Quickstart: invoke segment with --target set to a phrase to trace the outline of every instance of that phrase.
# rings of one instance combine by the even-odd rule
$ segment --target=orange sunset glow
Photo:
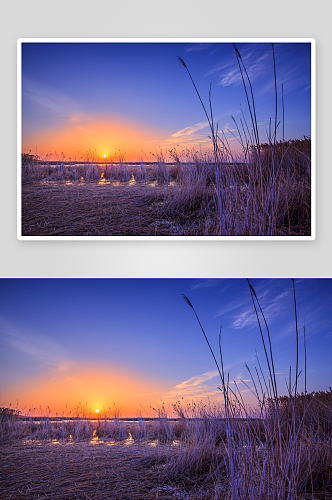
[[[65,124],[48,128],[32,134],[27,133],[24,137],[22,145],[23,152],[35,151],[38,147],[38,154],[45,158],[49,154],[60,157],[63,153],[66,159],[77,160],[85,158],[89,150],[97,158],[113,161],[124,159],[128,161],[136,161],[140,158],[152,158],[150,152],[155,153],[165,133],[145,126],[138,122],[129,121],[119,118],[108,119],[99,116],[93,117],[80,115],[71,117]]]
[[[143,412],[142,407],[148,411],[152,402],[162,397],[164,384],[150,381],[147,376],[140,376],[136,373],[131,372],[118,367],[109,368],[90,364],[85,366],[70,366],[65,363],[58,366],[56,370],[48,372],[42,377],[27,379],[17,387],[13,387],[3,393],[3,397],[14,405],[15,401],[9,401],[11,394],[15,394],[20,407],[28,410],[36,408],[35,413],[47,413],[47,407],[54,414],[74,415],[76,407],[80,404],[85,406],[91,415],[100,413],[109,408],[113,411],[118,411],[125,416],[134,417]]]
[[[190,69],[205,106],[208,104],[209,86],[213,87],[213,115],[220,131],[225,131],[230,145],[239,152],[239,142],[232,118],[238,115],[244,95],[233,43],[212,43],[208,44],[186,43],[35,43],[22,43],[22,153],[36,152],[41,156],[51,153],[77,160],[89,150],[95,151],[99,158],[109,159],[120,151],[126,161],[154,160],[149,153],[157,154],[159,149],[203,147],[211,148],[208,122],[190,80],[178,58],[183,58]],[[310,44],[282,43],[278,45],[278,71],[285,81],[284,94],[292,105],[292,113],[288,112],[286,139],[310,136]],[[261,98],[256,110],[265,118],[258,123],[264,137],[271,117],[275,111],[274,94],[267,93],[265,89],[273,85],[273,73],[270,43],[245,43],[238,45],[245,56],[250,76]],[[278,86],[281,93],[281,77]],[[282,132],[278,128],[279,140]]]

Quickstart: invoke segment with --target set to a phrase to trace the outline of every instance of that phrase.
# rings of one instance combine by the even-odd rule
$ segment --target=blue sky
[[[238,382],[247,401],[253,403],[252,397],[241,381],[249,379],[245,363],[254,371],[256,350],[262,366],[266,369],[262,345],[247,282],[243,279],[1,279],[0,284],[0,406],[18,403],[20,408],[40,405],[44,408],[48,405],[57,412],[86,400],[93,408],[117,404],[126,415],[137,415],[142,405],[146,409],[164,402],[167,406],[182,398],[187,402],[220,398],[219,383],[215,365],[193,312],[183,300],[182,294],[186,294],[194,306],[214,350],[218,354],[218,333],[222,324],[222,347],[226,372],[230,371],[230,379]],[[332,279],[327,279],[295,279],[300,343],[300,369],[304,369],[303,326],[305,321],[307,344],[307,391],[329,390],[332,372],[330,360],[332,337]],[[285,380],[288,376],[290,366],[295,369],[296,354],[294,309],[292,283],[290,279],[251,279],[270,327],[279,392],[286,393]],[[304,390],[304,375],[300,375],[299,391]]]
[[[96,151],[96,155],[112,157],[123,154],[127,160],[150,159],[162,149],[164,153],[176,146],[179,152],[186,148],[204,148],[210,145],[209,132],[205,115],[186,70],[178,61],[178,57],[184,59],[207,108],[210,83],[212,87],[213,114],[220,130],[224,130],[233,151],[239,150],[239,144],[232,134],[237,134],[232,115],[240,126],[241,105],[250,128],[246,99],[234,49],[232,43],[26,43],[22,43],[22,99],[23,151],[36,151],[44,156],[51,153],[78,159],[89,150]],[[311,134],[310,106],[311,78],[311,43],[276,43],[275,47],[278,94],[278,121],[282,119],[281,86],[283,81],[285,110],[285,139],[300,139]],[[270,43],[236,43],[252,82],[261,141],[266,143],[270,117],[274,121],[275,109],[272,47]],[[282,125],[278,127],[277,139],[282,139]]]

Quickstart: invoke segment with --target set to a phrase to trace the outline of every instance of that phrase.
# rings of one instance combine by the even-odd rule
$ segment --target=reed
[[[211,94],[211,85],[209,93],[209,113],[198,91],[192,76],[183,59],[179,58],[180,62],[187,71],[202,106],[210,128],[214,157],[218,219],[219,223],[218,234],[226,236],[237,235],[273,236],[279,234],[278,229],[288,215],[289,229],[289,234],[292,234],[291,225],[293,225],[294,211],[299,217],[298,223],[310,225],[311,212],[310,203],[310,155],[301,159],[307,168],[306,175],[301,178],[300,182],[293,176],[285,175],[288,170],[287,159],[294,154],[292,141],[284,142],[284,132],[282,146],[277,144],[277,129],[278,125],[277,106],[278,102],[276,64],[274,47],[272,43],[272,56],[275,93],[275,107],[274,130],[272,135],[270,125],[269,142],[263,145],[260,141],[254,94],[250,78],[238,48],[233,43],[246,97],[252,128],[249,129],[245,116],[240,120],[241,126],[233,118],[238,134],[236,138],[242,147],[243,155],[241,172],[237,171],[234,160],[234,156],[224,133],[219,131],[213,116]],[[234,165],[232,169],[225,165],[230,163]],[[311,140],[305,139],[309,144]]]
[[[80,403],[66,414],[53,417],[50,409],[32,408],[27,412],[10,408],[0,408],[0,461],[8,473],[0,475],[0,494],[5,498],[22,498],[22,490],[28,500],[44,495],[64,499],[79,496],[89,483],[89,498],[108,497],[112,488],[119,492],[118,498],[114,492],[112,498],[133,499],[147,498],[205,500],[329,500],[332,496],[332,390],[307,393],[305,380],[305,393],[298,394],[299,365],[298,350],[300,339],[297,322],[297,300],[294,280],[291,284],[293,295],[296,348],[295,373],[289,375],[287,395],[281,395],[277,384],[273,345],[267,321],[255,289],[248,279],[248,292],[252,300],[265,356],[264,363],[258,359],[255,374],[247,367],[252,382],[246,386],[256,398],[256,408],[248,408],[236,383],[231,383],[229,374],[225,373],[220,330],[219,337],[219,354],[214,352],[193,303],[185,296],[186,303],[194,313],[219,373],[222,398],[220,402],[207,405],[177,401],[169,408],[163,404],[158,408],[152,408],[153,416],[148,419],[141,416],[134,422],[123,422],[120,408],[103,409],[99,417],[92,419],[92,413],[88,406]],[[56,476],[53,472],[55,465],[59,468]],[[52,481],[44,481],[52,476]]]
[[[271,51],[271,71],[274,81],[275,116],[270,121],[267,143],[262,143],[259,132],[254,92],[249,73],[239,50],[234,43],[234,49],[245,94],[249,116],[248,121],[242,109],[238,123],[232,116],[237,133],[231,132],[242,148],[240,158],[232,151],[225,133],[219,129],[213,114],[211,85],[209,90],[208,107],[204,103],[189,69],[183,59],[178,59],[189,75],[210,128],[211,152],[188,150],[180,152],[174,148],[166,153],[162,150],[154,155],[154,166],[141,161],[139,166],[133,167],[124,162],[124,155],[120,155],[117,162],[111,161],[98,164],[97,152],[89,150],[82,158],[86,163],[70,162],[66,164],[64,155],[50,154],[44,158],[30,153],[22,155],[22,207],[23,235],[90,235],[115,236],[119,235],[168,236],[311,236],[311,138],[284,141],[284,104],[282,83],[282,141],[277,141],[278,114],[277,69],[274,44]],[[119,205],[106,207],[100,201],[100,196],[94,194],[95,205],[84,203],[89,208],[76,214],[63,205],[71,202],[71,192],[64,186],[73,185],[82,193],[81,198],[92,195],[86,184],[113,188],[107,196],[119,198],[112,192],[121,186],[122,198],[121,203],[124,207],[131,198],[131,207],[124,210],[124,220],[119,224],[103,224],[104,219],[112,219]],[[94,216],[95,228],[86,223],[86,231],[82,234],[82,223],[68,224],[64,215],[62,228],[57,224],[50,230],[45,227],[55,218],[51,208],[58,203],[58,197],[61,207],[57,207],[55,212],[67,213],[77,221]],[[38,202],[34,196],[41,184],[44,188],[45,199]],[[37,214],[40,207],[48,206],[47,223]],[[49,203],[48,199],[52,186],[55,199],[55,204]],[[136,213],[137,198],[143,202]],[[151,206],[153,206],[154,220],[151,221]],[[127,191],[128,186],[135,187],[134,191]]]
[[[134,498],[130,489],[138,470],[146,480],[145,498],[155,498],[157,490],[160,498],[182,498],[214,500],[227,500],[235,498],[281,499],[282,483],[284,478],[284,499],[295,498],[300,500],[329,499],[332,493],[331,487],[332,471],[331,463],[332,401],[332,390],[298,395],[294,406],[294,396],[279,396],[280,421],[276,418],[275,399],[265,398],[263,406],[258,405],[257,414],[247,412],[239,392],[230,389],[229,381],[225,380],[227,406],[195,404],[183,407],[179,401],[173,405],[172,418],[161,408],[156,419],[148,421],[142,418],[137,422],[125,423],[117,419],[101,419],[93,421],[81,418],[69,421],[53,421],[47,417],[40,421],[30,420],[8,419],[0,424],[1,461],[10,466],[11,480],[7,483],[4,476],[0,476],[0,492],[5,496],[26,488],[26,498],[31,499],[27,485],[35,484],[35,489],[31,495],[41,491],[50,492],[50,484],[58,487],[60,498],[67,498],[69,480],[75,483],[79,492],[87,480],[87,470],[78,466],[81,456],[89,457],[89,477],[94,479],[90,492],[91,498],[98,498],[98,478],[104,469],[109,470],[100,486],[105,494],[112,485],[112,474],[107,465],[114,455],[123,457],[116,466],[125,473],[126,480],[119,480],[118,486],[125,498]],[[69,476],[63,471],[50,483],[46,484],[43,479],[51,474],[55,463],[66,464],[66,456],[70,456]],[[281,430],[284,473],[282,473],[278,445],[279,426]],[[43,474],[39,474],[38,457],[43,457]],[[295,453],[293,428],[294,408],[296,417]],[[234,469],[233,477],[230,470],[232,462]],[[15,472],[18,466],[20,473],[18,477]]]
[[[255,379],[248,367],[253,389],[248,386],[257,399],[257,420],[249,413],[235,382],[233,390],[224,372],[220,334],[219,338],[220,354],[220,361],[217,360],[195,310],[188,298],[183,297],[194,312],[219,372],[224,402],[225,431],[222,439],[227,457],[224,461],[228,480],[228,490],[232,499],[261,499],[292,500],[298,498],[305,498],[311,494],[310,498],[329,498],[331,481],[332,475],[330,438],[332,426],[332,391],[311,394],[309,399],[306,394],[298,395],[297,390],[299,374],[298,369],[298,347],[299,343],[296,300],[294,279],[292,281],[294,301],[296,344],[296,357],[295,380],[292,386],[290,373],[288,388],[289,396],[279,396],[276,380],[272,346],[268,325],[254,289],[248,280],[249,289],[253,302],[264,350],[269,379],[265,378],[262,368],[259,362]],[[217,476],[223,483],[223,478],[219,476],[219,470],[216,465]],[[192,453],[200,453],[193,449]]]

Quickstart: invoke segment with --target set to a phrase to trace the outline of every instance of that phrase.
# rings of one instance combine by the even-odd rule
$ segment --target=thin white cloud
[[[212,143],[208,136],[209,132],[208,128],[204,134],[199,132],[208,127],[208,122],[202,122],[191,126],[186,127],[183,129],[176,132],[166,139],[163,142],[160,146],[163,148],[172,148],[178,146],[184,146],[194,148],[202,146],[205,148],[210,148]]]
[[[206,72],[205,76],[208,76],[219,71],[221,71],[233,65],[233,62],[229,62],[227,63],[219,63],[212,68],[207,72]]]
[[[250,62],[251,57],[251,53],[246,56],[241,57],[243,61],[247,61],[245,65],[248,74],[251,81],[252,82],[259,79],[266,70],[266,66],[264,62],[269,56],[268,52],[264,54],[259,57],[254,62]],[[222,75],[218,85],[224,86],[228,86],[242,82],[242,77],[238,66],[235,62],[230,69],[226,73]],[[224,70],[231,65],[224,65]]]
[[[180,398],[185,398],[193,399],[202,398],[208,396],[214,396],[220,393],[219,389],[217,387],[217,383],[211,386],[208,382],[219,375],[218,370],[202,373],[201,375],[195,376],[176,385],[176,386],[163,396],[163,400],[173,402]]]
[[[287,297],[288,297],[290,292],[289,291],[285,291],[283,292],[277,296],[274,300],[275,302],[283,299]]]
[[[211,43],[194,43],[196,44],[191,45],[185,49],[185,52],[194,52],[207,50],[207,49],[211,48]]]
[[[228,86],[232,85],[241,81],[241,76],[239,72],[238,68],[236,69],[232,69],[222,76],[219,82],[219,85],[224,86]]]
[[[5,320],[1,319],[0,326],[0,342],[5,345],[13,347],[25,355],[30,357],[43,364],[50,365],[62,371],[64,371],[66,364],[62,360],[66,358],[68,354],[60,345],[42,335],[21,329],[13,325]]]
[[[207,372],[198,376],[191,377],[191,378],[175,386],[175,388],[179,390],[186,389],[189,387],[194,387],[198,386],[202,384],[208,380],[210,380],[218,375],[218,371],[216,369],[215,371]]]
[[[214,318],[218,317],[235,310],[243,307],[247,304],[247,301],[241,301],[243,302],[235,301],[237,302],[233,302],[219,310],[214,316]]]
[[[222,280],[221,279],[209,278],[211,279],[206,278],[204,279],[198,280],[189,287],[193,290],[208,288],[212,288],[218,286]]]
[[[310,90],[311,90],[311,85],[312,84],[308,85],[303,89],[300,91],[300,94],[302,94]]]
[[[37,85],[31,80],[23,77],[22,87],[24,100],[30,101],[50,112],[56,116],[71,117],[74,111],[78,111],[78,105],[75,101],[59,91]]]
[[[173,138],[177,140],[183,138],[184,136],[187,140],[188,136],[195,134],[196,132],[205,128],[208,126],[208,122],[203,122],[190,126],[189,126],[171,135],[171,138]]]
[[[290,296],[290,291],[286,290],[280,293],[272,300],[266,301],[272,290],[269,283],[268,283],[266,288],[261,289],[258,285],[255,290],[266,320],[268,323],[271,322],[281,314],[287,306],[287,302],[286,299]],[[232,327],[235,329],[240,329],[257,324],[257,318],[252,303],[250,306],[246,307],[242,312],[233,319]],[[244,307],[245,303],[240,304]],[[234,305],[234,310],[236,309],[236,305]]]
[[[256,323],[257,320],[252,308],[248,309],[245,310],[234,319],[232,323],[232,327],[235,329],[242,329],[246,327],[251,326]]]

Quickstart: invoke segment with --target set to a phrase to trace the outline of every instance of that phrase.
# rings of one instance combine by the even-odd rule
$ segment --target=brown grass
[[[310,138],[300,141],[289,141],[275,145],[272,163],[270,145],[261,145],[262,182],[270,185],[272,164],[278,163],[278,174],[273,185],[273,231],[271,224],[271,214],[263,221],[259,205],[257,186],[258,173],[254,149],[243,163],[229,162],[219,166],[219,180],[223,188],[222,198],[217,194],[215,166],[209,159],[193,153],[191,159],[179,156],[175,149],[171,151],[173,163],[169,164],[162,159],[153,165],[132,166],[124,164],[53,164],[23,159],[22,172],[22,236],[209,236],[226,235],[240,236],[263,235],[262,228],[266,224],[270,225],[269,233],[278,236],[311,235]],[[267,193],[267,204],[272,201]],[[220,220],[220,202],[223,206]]]
[[[152,186],[146,183],[100,184],[95,181],[83,183],[75,181],[71,183],[37,181],[22,185],[22,235],[30,236],[162,236],[204,234],[209,225],[213,226],[213,213],[208,214],[204,209],[205,202],[210,202],[205,188],[194,185],[177,189],[163,182]]]
[[[170,499],[175,497],[163,489],[163,485],[158,481],[158,472],[165,460],[165,451],[153,449],[147,445],[108,445],[104,443],[96,445],[84,442],[70,444],[36,443],[20,443],[2,446],[0,462],[2,472],[0,478],[0,497],[15,500],[53,499],[63,500],[84,499],[117,500]]]
[[[172,406],[177,420],[169,419],[163,407],[158,413],[158,418],[151,421],[124,422],[118,419],[93,421],[84,419],[64,421],[52,421],[47,418],[37,422],[32,419],[23,422],[16,414],[5,412],[7,416],[0,425],[0,467],[0,498],[23,499],[51,498],[64,500],[74,498],[143,500],[147,499],[226,500],[233,498],[230,465],[229,444],[237,472],[235,480],[238,498],[270,500],[276,469],[276,440],[278,423],[275,412],[266,411],[262,419],[248,417],[240,418],[240,412],[234,400],[234,414],[227,424],[221,408],[208,408],[199,405],[183,408],[179,402]],[[326,500],[332,498],[332,448],[331,444],[332,422],[332,391],[301,395],[296,399],[297,430],[298,434],[295,447],[297,471],[292,488],[296,490],[292,498],[299,500]],[[293,403],[291,398],[281,397],[280,402],[283,445],[285,458],[292,450]],[[291,498],[286,486],[287,498]]]

